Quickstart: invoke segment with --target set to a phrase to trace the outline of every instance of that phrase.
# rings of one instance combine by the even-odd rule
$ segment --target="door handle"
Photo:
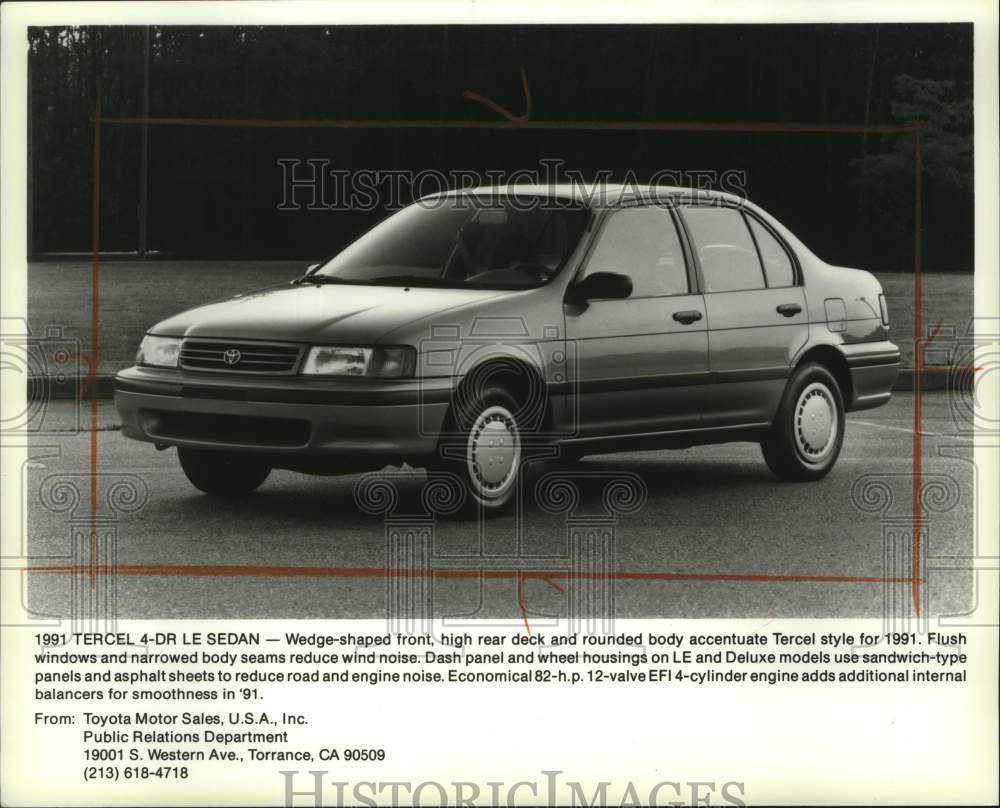
[[[702,313],[697,310],[686,310],[673,313],[673,319],[678,322],[684,324],[689,324],[702,319]]]
[[[776,306],[776,311],[786,317],[791,317],[803,311],[801,305],[794,303],[787,303]]]

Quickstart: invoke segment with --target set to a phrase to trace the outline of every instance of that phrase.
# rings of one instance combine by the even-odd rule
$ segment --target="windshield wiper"
[[[330,284],[344,284],[350,282],[335,277],[323,275],[313,275],[307,274],[292,281],[292,285],[313,284],[319,285]]]
[[[374,285],[391,285],[440,288],[454,286],[459,287],[463,285],[461,282],[438,277],[431,277],[416,275],[394,275],[374,278],[368,282]]]

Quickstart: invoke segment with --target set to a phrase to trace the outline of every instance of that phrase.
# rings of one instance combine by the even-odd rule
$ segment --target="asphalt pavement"
[[[330,478],[275,471],[256,494],[234,500],[215,500],[193,489],[180,470],[175,452],[128,440],[117,431],[111,402],[101,402],[97,417],[98,484],[91,492],[89,410],[68,402],[50,402],[40,432],[32,437],[26,474],[28,543],[26,602],[35,614],[66,616],[87,579],[121,618],[407,618],[430,614],[447,617],[454,626],[469,617],[542,625],[568,612],[581,617],[869,617],[911,614],[914,589],[927,615],[967,612],[974,596],[972,572],[938,561],[973,554],[973,441],[956,425],[951,398],[945,393],[923,393],[920,585],[912,584],[913,472],[913,393],[897,393],[887,407],[849,415],[842,456],[827,479],[809,484],[781,483],[770,474],[756,445],[738,444],[590,457],[572,465],[552,465],[531,475],[523,509],[488,521],[428,515],[421,504],[426,478],[421,471],[396,470],[388,475],[391,492],[371,487],[359,506],[359,475]],[[113,561],[118,574],[66,572],[89,561],[91,524],[97,527],[99,565]],[[545,509],[538,505],[540,485],[548,486]]]

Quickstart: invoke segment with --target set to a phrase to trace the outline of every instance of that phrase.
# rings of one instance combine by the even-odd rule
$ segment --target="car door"
[[[664,206],[623,207],[608,212],[577,281],[597,271],[627,274],[632,280],[633,291],[626,299],[598,300],[564,305],[567,338],[573,342],[576,358],[575,388],[578,425],[582,436],[643,433],[695,427],[699,423],[707,386],[708,350],[704,300],[696,290],[676,215]]]
[[[755,215],[733,207],[688,205],[681,208],[699,271],[705,301],[708,326],[710,384],[702,420],[705,427],[769,422],[777,409],[796,353],[808,338],[808,317],[804,294],[791,250]]]

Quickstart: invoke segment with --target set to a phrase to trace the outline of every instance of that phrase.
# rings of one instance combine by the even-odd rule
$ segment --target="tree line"
[[[29,35],[29,246],[33,258],[90,250],[94,123],[98,97],[102,115],[206,118],[488,121],[527,112],[522,67],[530,94],[531,120],[730,123],[922,125],[923,200],[925,268],[937,271],[973,270],[972,27],[959,24],[860,25],[295,26],[127,27],[33,28]],[[142,241],[152,256],[183,258],[315,258],[332,252],[386,214],[384,210],[351,211],[279,210],[285,189],[281,160],[325,159],[337,171],[513,171],[555,159],[584,175],[647,176],[663,171],[745,172],[747,195],[786,223],[827,261],[875,269],[908,271],[914,264],[914,135],[866,133],[535,131],[455,129],[304,129],[149,126],[143,144],[143,127],[105,124],[101,132],[101,246],[109,252],[134,252]],[[470,92],[489,99],[503,111],[468,96]]]

